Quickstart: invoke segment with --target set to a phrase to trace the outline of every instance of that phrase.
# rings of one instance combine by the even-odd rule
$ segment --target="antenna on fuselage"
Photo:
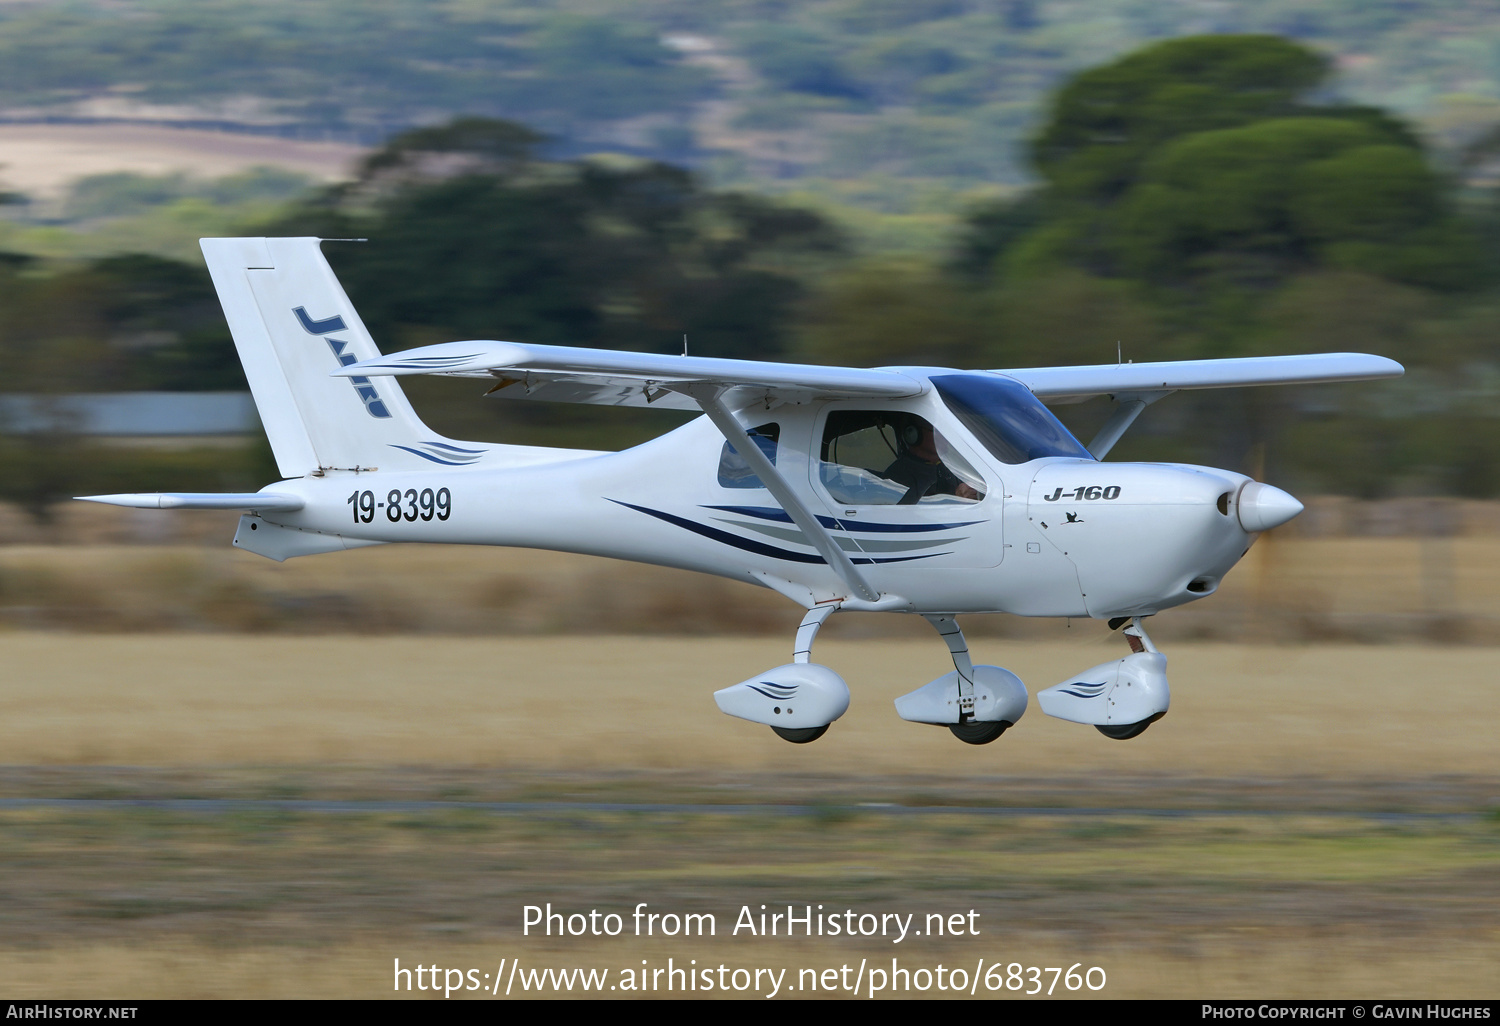
[[[683,345],[682,354],[685,358],[688,354],[688,337],[686,333],[683,334]]]

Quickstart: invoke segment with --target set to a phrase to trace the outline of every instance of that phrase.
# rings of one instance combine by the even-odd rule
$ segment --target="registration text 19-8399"
[[[351,505],[354,522],[368,524],[374,520],[377,510],[383,510],[388,521],[395,523],[405,520],[409,522],[437,520],[446,521],[451,516],[451,494],[449,488],[436,489],[390,489],[383,500],[377,502],[375,492],[368,490],[353,492],[346,501]]]

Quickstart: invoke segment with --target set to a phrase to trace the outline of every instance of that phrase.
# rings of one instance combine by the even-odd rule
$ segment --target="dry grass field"
[[[797,611],[775,595],[733,582],[562,554],[497,549],[390,546],[276,564],[226,547],[233,517],[137,516],[76,505],[45,530],[0,509],[0,988],[4,997],[389,996],[394,962],[493,972],[503,958],[537,969],[699,965],[800,970],[858,966],[1099,965],[1111,997],[1494,997],[1500,985],[1500,800],[1494,683],[1500,633],[1500,535],[1481,528],[1438,537],[1281,535],[1261,541],[1215,596],[1150,621],[1170,660],[1172,713],[1130,743],[1032,712],[994,745],[976,748],[894,716],[891,699],[948,669],[945,649],[917,617],[834,616],[815,654],[850,680],[855,704],[822,740],[799,747],[716,712],[711,691],[788,659]],[[1014,668],[1034,691],[1126,651],[1101,623],[967,618],[976,659]],[[739,908],[792,904],[881,913],[977,912],[976,937],[763,939],[730,933]],[[522,907],[547,902],[567,911],[714,913],[718,933],[693,939],[522,936]]]
[[[229,547],[235,517],[111,509],[76,503],[51,533],[73,542],[61,545],[13,510],[0,508],[0,626],[99,631],[168,631],[480,635],[603,633],[771,634],[789,637],[800,614],[796,607],[770,591],[723,579],[570,554],[483,547],[385,546],[276,563]],[[1500,645],[1500,533],[1447,537],[1263,537],[1214,595],[1151,620],[1153,637],[1282,643],[1304,641],[1363,642],[1428,641]],[[971,635],[1066,641],[1091,625],[990,615],[965,619]],[[843,614],[829,621],[828,637],[925,637],[929,629],[918,618]]]
[[[889,700],[946,669],[937,640],[828,639],[817,655],[851,679],[855,705],[816,745],[794,746],[714,710],[710,691],[786,658],[786,638],[115,635],[17,632],[0,635],[7,681],[0,691],[0,814],[0,992],[8,996],[387,996],[394,962],[489,970],[505,957],[532,967],[632,968],[643,961],[821,969],[857,963],[1098,965],[1109,973],[1104,996],[1487,997],[1500,985],[1500,829],[1491,648],[1176,643],[1169,648],[1175,692],[1171,715],[1126,744],[1032,712],[993,746],[963,747],[942,730],[899,722]],[[886,940],[752,938],[728,934],[741,904],[907,912],[979,912],[980,936]],[[549,901],[566,910],[714,912],[714,938],[522,938],[521,906]],[[1096,625],[1076,625],[1071,643],[982,638],[975,656],[1014,667],[1035,690],[1124,648]]]
[[[1396,778],[1495,772],[1494,650],[1483,648],[1175,644],[1168,649],[1174,690],[1172,712],[1137,743],[1106,743],[1097,733],[1031,711],[1023,725],[990,747],[961,746],[943,730],[907,724],[894,716],[892,699],[952,668],[939,641],[827,640],[814,653],[849,679],[856,698],[848,714],[818,743],[800,748],[716,712],[711,692],[790,658],[788,639],[585,637],[534,638],[95,636],[14,632],[0,636],[7,679],[0,693],[0,747],[8,764],[165,766],[442,765],[553,771],[777,772],[972,775],[1140,775]],[[1080,625],[1074,645],[984,640],[975,643],[975,659],[1009,666],[1036,690],[1128,650],[1100,625]]]

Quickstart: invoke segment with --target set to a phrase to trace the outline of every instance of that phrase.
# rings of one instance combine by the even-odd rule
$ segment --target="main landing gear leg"
[[[987,744],[999,738],[1007,728],[1007,723],[978,721],[974,719],[976,700],[975,694],[974,669],[966,640],[954,617],[949,615],[924,614],[924,618],[932,624],[947,644],[959,679],[959,723],[948,727],[959,740],[976,745]]]
[[[794,647],[794,663],[808,663],[815,638],[824,623],[838,607],[836,603],[827,603],[808,610],[800,624],[796,636]]]
[[[810,653],[819,630],[833,612],[838,608],[836,604],[830,603],[809,609],[798,628],[794,648],[794,663],[805,664],[810,662]],[[816,740],[825,734],[829,725],[823,725],[806,728],[790,728],[771,726],[772,731],[786,741],[797,744],[805,744]]]

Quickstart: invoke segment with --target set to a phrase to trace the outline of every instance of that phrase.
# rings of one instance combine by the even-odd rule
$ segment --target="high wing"
[[[699,403],[678,390],[695,386],[734,391],[735,400],[751,401],[758,396],[796,401],[818,398],[896,398],[921,394],[926,384],[900,370],[850,368],[626,352],[493,341],[469,341],[423,347],[355,363],[334,372],[337,376],[369,376],[427,374],[498,379],[491,392],[510,398],[699,411]]]
[[[922,393],[929,368],[853,368],[653,354],[481,340],[421,347],[355,363],[332,372],[339,377],[429,374],[495,379],[492,392],[507,398],[690,410],[702,407],[684,391],[700,386],[733,391],[732,400],[750,400],[760,395],[797,402],[815,398],[899,398]],[[1368,354],[1338,353],[1126,364],[995,370],[1025,384],[1038,397],[1051,404],[1075,402],[1099,395],[1159,394],[1186,389],[1365,380],[1400,376],[1405,370],[1393,360]]]
[[[1404,368],[1393,360],[1368,354],[1336,353],[1321,354],[1042,368],[997,371],[1022,382],[1045,403],[1056,404],[1082,401],[1094,396],[1130,393],[1157,393],[1189,389],[1367,380],[1402,376]]]

